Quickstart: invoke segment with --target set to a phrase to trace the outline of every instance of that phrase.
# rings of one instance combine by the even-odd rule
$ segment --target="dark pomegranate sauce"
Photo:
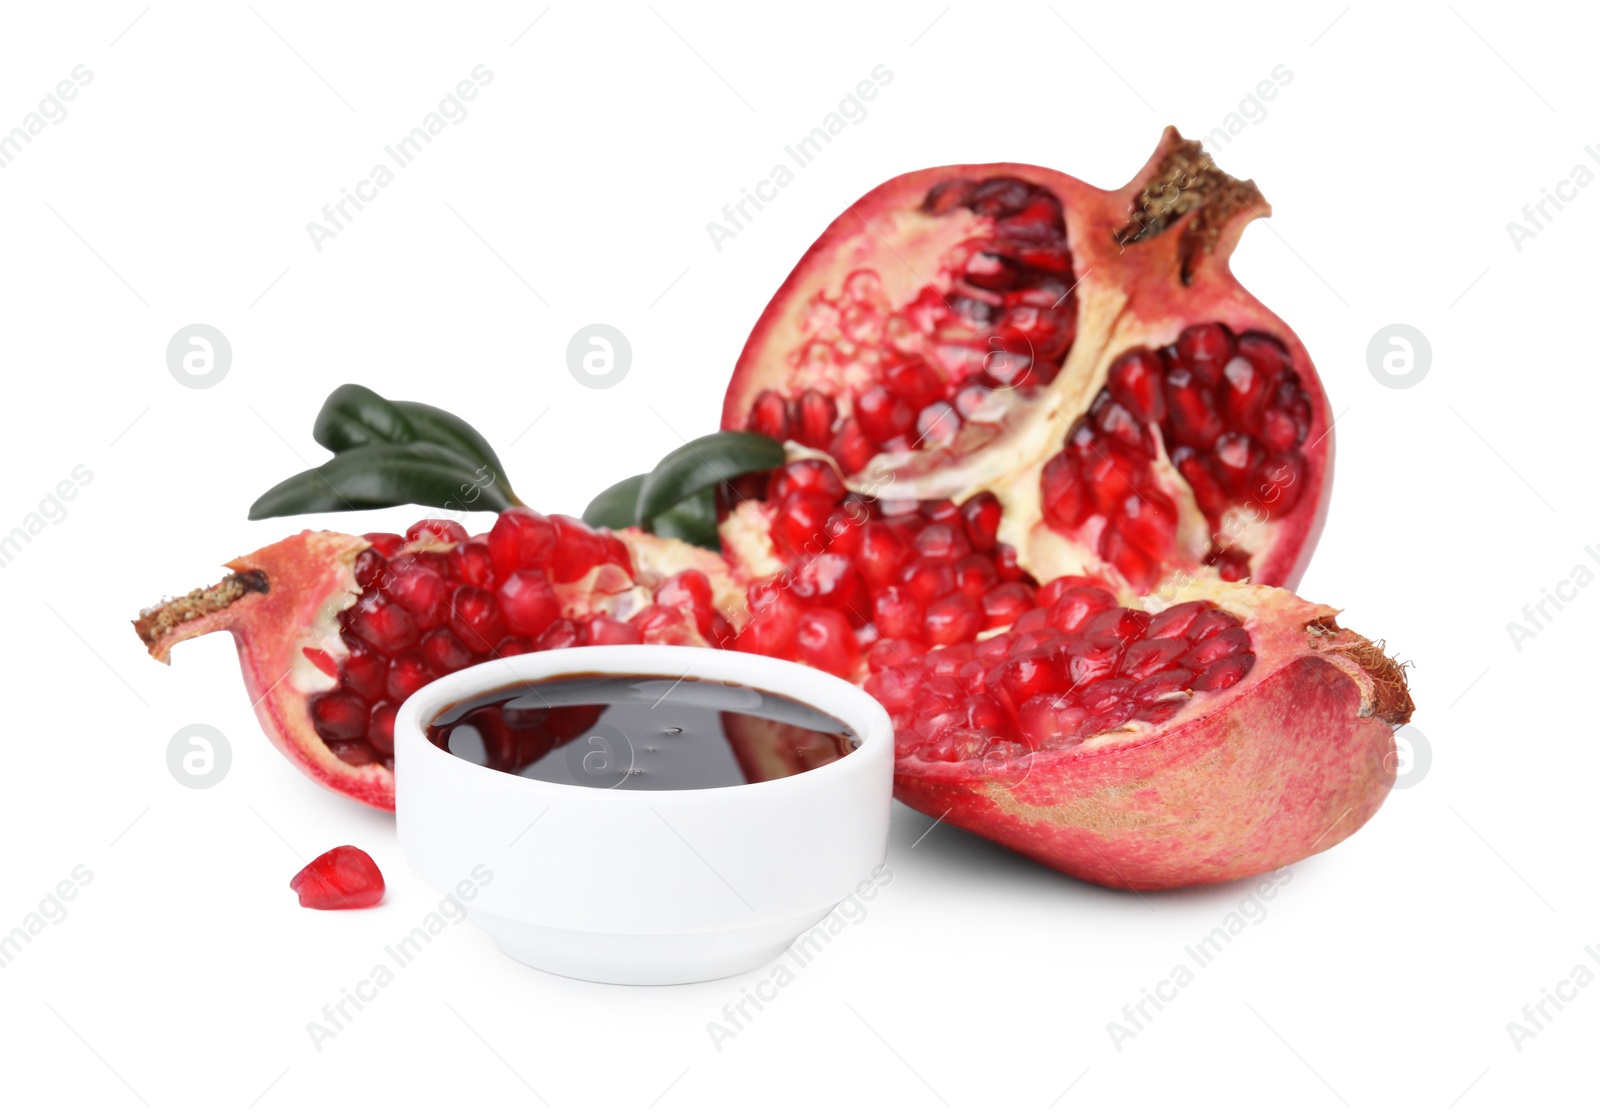
[[[844,723],[803,703],[748,687],[682,678],[590,674],[554,678],[497,689],[449,707],[428,726],[427,736],[435,746],[479,765],[545,782],[599,788],[643,790],[701,789],[768,781],[824,766],[854,751],[860,742]]]

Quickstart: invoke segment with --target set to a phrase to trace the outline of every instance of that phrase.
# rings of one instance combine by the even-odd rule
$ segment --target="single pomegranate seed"
[[[382,557],[391,557],[401,552],[404,547],[405,539],[400,535],[392,533],[374,532],[363,536],[378,553]]]
[[[811,448],[826,449],[830,442],[837,417],[837,409],[833,399],[813,389],[808,389],[802,393],[796,404],[791,426],[794,439]]]
[[[292,877],[290,887],[297,893],[301,907],[316,909],[359,909],[377,905],[384,895],[385,885],[380,871],[370,856],[359,848],[347,845],[334,848],[318,856]]]
[[[385,693],[391,701],[402,702],[419,688],[435,679],[437,675],[423,652],[417,649],[404,651],[390,661]]]
[[[1081,633],[1090,636],[1106,635],[1115,638],[1125,646],[1144,637],[1151,617],[1146,612],[1125,608],[1112,608],[1093,615],[1082,627]]]
[[[1109,592],[1099,587],[1070,587],[1059,593],[1049,607],[1050,623],[1062,631],[1070,633],[1078,632],[1092,615],[1117,606],[1116,598]]]
[[[945,386],[939,376],[926,362],[916,357],[909,357],[890,365],[883,373],[883,382],[890,392],[917,410],[943,398]]]
[[[834,512],[835,501],[823,494],[796,491],[789,494],[779,506],[774,522],[774,535],[795,555],[815,554],[826,550],[831,540],[827,525]]]
[[[382,594],[369,592],[362,595],[354,606],[345,613],[352,631],[364,642],[387,655],[392,655],[415,644],[419,634],[417,625],[408,611]]]
[[[1237,582],[1248,580],[1251,575],[1249,555],[1235,548],[1230,548],[1218,554],[1207,555],[1207,563],[1215,566],[1219,575],[1224,581]]]
[[[795,634],[796,659],[803,663],[847,678],[853,673],[859,658],[859,646],[849,619],[842,613],[832,609],[813,609],[801,615]]]
[[[362,739],[367,731],[368,707],[359,695],[342,690],[335,690],[314,696],[309,705],[314,728],[319,736],[326,741],[350,741]]]
[[[359,553],[353,563],[353,573],[358,585],[364,591],[380,586],[385,577],[387,565],[383,557],[374,546]]]
[[[912,430],[917,410],[879,383],[865,390],[856,400],[855,415],[863,434],[871,440],[881,444],[906,435]]]
[[[579,520],[569,516],[555,515],[549,521],[555,532],[555,549],[549,565],[549,575],[552,582],[564,584],[579,581],[597,566],[615,556],[598,533]],[[524,567],[535,567],[531,564]]]
[[[869,607],[868,598],[854,565],[845,556],[829,553],[820,555],[802,567],[793,584],[793,592],[804,607],[827,607],[837,609],[854,616],[866,612]]]
[[[1063,452],[1051,458],[1044,467],[1041,480],[1042,511],[1049,525],[1060,531],[1070,531],[1081,525],[1091,511],[1079,463],[1075,457]]]
[[[881,522],[867,522],[860,529],[860,540],[855,559],[857,566],[867,583],[875,588],[891,583],[898,579],[901,570],[910,559],[910,549],[895,529]]]
[[[408,542],[459,544],[468,540],[468,535],[464,527],[459,523],[442,519],[425,519],[414,523],[406,532],[405,537]]]
[[[1044,746],[1048,740],[1062,742],[1078,738],[1079,730],[1089,714],[1068,695],[1041,693],[1024,701],[1018,711],[1018,728],[1023,737],[1034,747]]]
[[[1117,639],[1107,636],[1079,636],[1069,641],[1065,650],[1068,673],[1073,686],[1082,686],[1089,682],[1115,674],[1122,656],[1123,644]]]
[[[1168,409],[1168,428],[1175,440],[1198,449],[1210,449],[1223,430],[1222,420],[1218,414],[1212,392],[1191,370],[1180,366],[1168,370],[1165,378]]]
[[[923,604],[906,587],[893,584],[875,595],[873,602],[873,621],[880,636],[889,639],[921,639],[923,627]]]
[[[1107,438],[1137,453],[1148,456],[1153,450],[1148,433],[1128,409],[1112,400],[1109,395],[1102,393],[1092,410],[1092,420],[1095,429]]]
[[[791,462],[779,468],[770,481],[769,496],[774,502],[781,502],[793,492],[802,492],[824,498],[832,504],[843,498],[846,492],[844,483],[831,463],[820,459],[808,458]]]
[[[950,404],[941,401],[930,404],[918,412],[915,422],[916,441],[915,447],[923,450],[949,446],[954,442],[962,423],[959,414]]]
[[[1098,545],[1100,556],[1114,566],[1136,591],[1145,592],[1154,587],[1160,575],[1161,570],[1156,558],[1131,543],[1115,528],[1108,525],[1101,534]]]
[[[977,635],[985,626],[983,610],[968,594],[956,592],[927,606],[925,614],[924,631],[927,642],[935,646],[965,643]]]
[[[841,424],[829,446],[829,453],[836,460],[847,475],[857,475],[865,469],[877,452],[873,443],[863,432],[859,423],[852,419]]]
[[[1212,607],[1208,601],[1189,601],[1169,607],[1153,616],[1146,634],[1149,639],[1183,639],[1198,616]]]
[[[1251,641],[1248,633],[1242,627],[1229,627],[1195,644],[1179,661],[1180,666],[1197,671],[1221,659],[1232,657],[1250,649]]]
[[[788,594],[770,585],[752,586],[747,595],[751,611],[751,618],[735,639],[735,649],[775,657],[791,657],[801,612]]]
[[[1296,506],[1305,487],[1306,464],[1301,454],[1292,451],[1269,456],[1262,461],[1251,477],[1255,496],[1269,513],[1278,516],[1286,515]]]
[[[989,551],[995,545],[1003,511],[1002,504],[991,491],[982,491],[971,497],[960,506],[960,515],[973,549],[981,553]]]
[[[1198,691],[1213,691],[1229,688],[1237,683],[1249,673],[1255,662],[1257,656],[1248,652],[1214,662],[1193,680],[1192,688]]]
[[[1018,707],[1030,697],[1047,692],[1060,692],[1066,688],[1066,680],[1061,667],[1047,652],[1033,652],[1004,662],[993,671],[1000,691],[1004,693],[1014,707]]]
[[[925,603],[947,595],[956,588],[955,574],[951,565],[942,560],[919,557],[905,567],[901,580],[914,597]]]
[[[429,666],[440,676],[459,670],[472,663],[474,657],[448,627],[442,627],[425,634],[421,641],[421,651]]]
[[[1194,676],[1192,671],[1181,668],[1168,668],[1147,676],[1138,682],[1130,692],[1130,696],[1141,701],[1167,697],[1175,693],[1186,693]]]
[[[1198,615],[1189,626],[1185,635],[1191,645],[1195,645],[1228,628],[1240,626],[1239,620],[1230,613],[1208,604],[1207,608]]]
[[[302,655],[327,676],[337,678],[339,673],[339,668],[334,659],[328,652],[320,648],[308,647],[302,647]]]
[[[1173,453],[1171,460],[1189,485],[1199,508],[1211,521],[1218,521],[1232,502],[1209,460],[1190,446],[1180,446]]]
[[[367,743],[376,754],[383,758],[392,758],[394,751],[393,739],[395,718],[398,707],[396,703],[389,701],[382,701],[372,707],[369,717],[366,738]]]
[[[981,601],[985,616],[985,628],[1005,627],[1014,624],[1033,604],[1033,593],[1024,585],[1012,582],[998,585],[984,594]]]
[[[771,390],[765,390],[758,395],[752,407],[747,425],[749,429],[780,441],[788,440],[789,430],[787,406],[782,396]]]
[[[581,645],[582,637],[581,628],[571,619],[561,619],[550,625],[537,639],[529,649],[545,650],[560,649]],[[513,639],[502,640],[502,647]],[[506,655],[498,654],[501,658]]]
[[[991,390],[980,382],[972,382],[960,388],[954,396],[953,403],[958,414],[964,419],[969,419],[984,410],[992,394]]]
[[[1249,433],[1258,433],[1261,415],[1273,385],[1273,379],[1242,353],[1229,361],[1223,368],[1223,382],[1220,389],[1220,399],[1223,415],[1236,430]]]
[[[637,644],[642,641],[638,630],[630,624],[605,615],[598,615],[590,618],[585,625],[585,641],[587,645],[620,645]]]
[[[1143,495],[1133,494],[1125,499],[1116,523],[1121,535],[1131,544],[1154,558],[1167,560],[1174,551],[1178,518],[1176,506],[1160,492],[1151,487]]]
[[[1223,325],[1211,323],[1191,326],[1181,333],[1175,345],[1179,362],[1191,369],[1203,384],[1213,388],[1220,382],[1224,367],[1234,354],[1234,346],[1231,333]]]
[[[1188,643],[1180,638],[1145,638],[1130,644],[1125,652],[1120,670],[1123,675],[1138,680],[1148,678],[1168,668],[1189,649]]]
[[[457,587],[451,597],[449,627],[473,654],[487,654],[506,634],[504,620],[494,594],[475,586],[463,585]]]
[[[507,636],[498,643],[491,654],[492,659],[500,659],[530,653],[535,649],[535,645],[526,638],[521,636]],[[541,647],[537,649],[546,649]]]
[[[445,579],[426,566],[394,563],[391,567],[388,581],[384,588],[384,594],[411,614],[419,628],[426,629],[438,626],[444,622],[447,615],[450,591]]]
[[[967,555],[971,549],[964,527],[958,523],[942,522],[931,522],[920,531],[913,540],[913,548],[926,559],[947,562],[953,562]]]
[[[524,569],[513,573],[503,581],[497,593],[498,606],[507,627],[516,634],[536,637],[560,617],[560,602],[546,575],[535,569]]]
[[[1144,461],[1130,455],[1126,449],[1113,443],[1096,444],[1092,452],[1082,462],[1084,483],[1095,509],[1108,516],[1113,515],[1121,508],[1129,496],[1136,495],[1145,473]]]
[[[383,655],[354,640],[347,640],[350,652],[340,665],[338,674],[341,686],[370,700],[378,698],[385,692],[387,668],[387,661]]]
[[[1007,543],[998,543],[991,554],[996,570],[1002,581],[1033,583],[1031,575],[1021,568],[1014,548]]]
[[[978,600],[999,583],[999,576],[992,560],[981,554],[972,554],[959,560],[954,567],[958,589],[973,599]]]
[[[1108,376],[1107,389],[1111,396],[1141,423],[1160,423],[1166,416],[1166,402],[1163,388],[1164,370],[1160,358],[1148,349],[1138,348],[1124,354],[1114,362]]]
[[[706,635],[715,612],[713,604],[713,590],[708,577],[702,571],[692,569],[682,571],[668,578],[656,587],[655,600],[660,605],[678,608],[695,617],[697,627]]]
[[[456,582],[470,584],[483,588],[492,588],[495,580],[495,572],[489,548],[484,542],[472,541],[454,548],[448,555],[449,579]]]
[[[1215,471],[1229,491],[1236,495],[1248,494],[1252,475],[1265,458],[1265,452],[1244,433],[1231,430],[1219,437],[1212,451],[1212,460]]]
[[[544,516],[527,508],[512,508],[501,513],[490,531],[487,544],[496,576],[503,578],[522,568],[546,568],[555,551],[556,541],[556,527]]]

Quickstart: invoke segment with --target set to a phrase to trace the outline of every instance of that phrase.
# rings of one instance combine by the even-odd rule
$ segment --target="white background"
[[[9,130],[79,63],[94,79],[0,175],[0,348],[6,394],[0,534],[81,463],[94,479],[0,576],[11,723],[0,800],[0,932],[18,923],[79,863],[94,879],[0,976],[0,1089],[14,1110],[420,1110],[425,1108],[902,1109],[1489,1110],[1575,1103],[1590,1092],[1600,989],[1587,988],[1518,1052],[1506,1025],[1600,946],[1594,862],[1594,630],[1600,588],[1588,588],[1518,651],[1506,627],[1600,545],[1592,504],[1594,259],[1600,187],[1587,187],[1518,252],[1505,226],[1598,146],[1590,27],[1573,7],[1267,5],[1225,14],[1183,5],[809,4],[790,8],[504,4],[454,10],[261,3],[9,6],[0,21],[0,130]],[[225,637],[183,646],[170,670],[147,660],[127,624],[140,606],[215,579],[218,564],[292,528],[243,516],[259,491],[324,456],[309,434],[321,398],[347,379],[460,412],[500,447],[520,495],[542,510],[578,513],[592,494],[716,423],[723,386],[748,329],[795,259],[841,208],[884,178],[922,165],[1003,159],[1046,164],[1111,187],[1139,168],[1166,123],[1207,134],[1280,63],[1294,78],[1216,158],[1233,174],[1255,178],[1278,214],[1246,232],[1236,272],[1305,339],[1341,418],[1333,511],[1302,594],[1346,608],[1345,622],[1408,658],[1431,768],[1348,843],[1301,865],[1245,933],[1119,1052],[1106,1027],[1250,894],[1250,883],[1145,897],[1093,889],[897,806],[889,888],[736,1038],[715,1049],[706,1028],[749,980],[650,990],[584,985],[511,964],[472,926],[453,927],[319,1053],[305,1029],[437,900],[400,862],[390,818],[333,797],[299,775],[260,738]],[[704,227],[880,62],[895,76],[855,124],[719,254]],[[304,228],[480,62],[494,80],[438,140],[319,254]],[[309,856],[342,842],[370,849],[390,880],[384,905],[358,915],[302,912],[285,883]],[[612,323],[632,339],[634,367],[615,389],[587,390],[564,367],[567,339],[589,322]],[[232,771],[213,790],[186,790],[167,772],[167,740],[192,721],[215,725],[232,742]],[[235,356],[220,385],[192,391],[167,373],[168,338],[195,321],[223,330]],[[1367,370],[1367,342],[1391,322],[1421,328],[1434,350],[1425,381],[1394,391]],[[411,512],[317,519],[346,530],[404,527]]]

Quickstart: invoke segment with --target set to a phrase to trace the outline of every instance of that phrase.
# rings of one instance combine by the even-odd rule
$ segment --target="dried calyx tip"
[[[1162,139],[1165,148],[1160,161],[1133,202],[1130,222],[1113,234],[1121,247],[1154,238],[1193,212],[1194,217],[1182,225],[1178,253],[1183,283],[1190,281],[1198,258],[1215,252],[1224,229],[1236,214],[1266,215],[1271,211],[1252,180],[1238,180],[1220,169],[1197,141],[1185,139],[1170,126]]]
[[[140,617],[132,622],[136,631],[147,647],[151,647],[180,625],[224,609],[249,592],[268,593],[269,587],[267,575],[261,570],[247,570],[230,574],[212,586],[194,590],[182,597],[166,601],[142,611]]]

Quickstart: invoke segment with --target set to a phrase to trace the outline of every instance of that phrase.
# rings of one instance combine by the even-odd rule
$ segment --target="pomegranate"
[[[759,431],[789,443],[792,453],[830,456],[849,488],[892,500],[965,499],[989,491],[1000,503],[997,537],[1039,579],[1086,573],[1143,592],[1212,571],[1224,579],[1294,587],[1325,517],[1332,448],[1329,406],[1308,355],[1292,330],[1237,284],[1227,260],[1245,224],[1270,210],[1253,184],[1228,177],[1195,145],[1168,128],[1152,158],[1127,186],[1106,192],[1045,168],[1012,164],[941,167],[894,177],[849,207],[806,253],[771,302],[743,349],[725,399],[723,428]],[[811,532],[809,503],[777,507],[773,527],[788,534]]]
[[[398,704],[428,681],[471,664],[534,650],[589,644],[638,642],[718,645],[731,639],[734,630],[717,607],[732,608],[741,597],[716,554],[640,532],[595,530],[574,519],[515,508],[500,515],[489,534],[471,539],[458,523],[424,519],[402,535],[304,531],[229,563],[232,573],[216,584],[144,611],[134,626],[153,657],[168,662],[172,645],[214,630],[234,634],[249,695],[268,738],[304,772],[339,793],[384,809],[393,809],[393,725]],[[572,724],[573,736],[589,725]]]
[[[292,877],[290,887],[297,893],[301,907],[317,909],[359,909],[378,905],[385,892],[385,882],[376,864],[367,852],[353,846],[346,845],[334,848],[318,856]]]

